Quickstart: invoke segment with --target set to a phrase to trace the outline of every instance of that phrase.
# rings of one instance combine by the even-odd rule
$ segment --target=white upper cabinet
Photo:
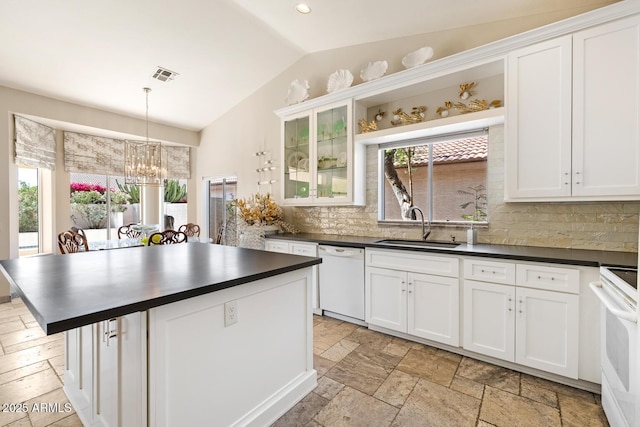
[[[571,195],[570,175],[571,171],[571,36],[566,36],[515,51],[508,56],[507,86],[506,163],[506,190],[509,198],[566,197]]]
[[[506,155],[505,198],[512,201],[557,200],[640,200],[640,17],[632,16],[513,51],[508,55],[507,82]]]
[[[635,199],[640,199],[640,17],[636,16],[583,31],[574,34],[573,125],[573,194],[577,196],[631,196]]]
[[[350,100],[298,113],[282,119],[283,149],[283,204],[291,206],[332,205],[364,205],[364,156],[355,156],[353,144],[352,103]]]

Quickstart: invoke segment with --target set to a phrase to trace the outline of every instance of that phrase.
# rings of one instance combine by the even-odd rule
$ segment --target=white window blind
[[[15,163],[19,165],[54,170],[56,153],[55,130],[49,127],[20,116],[14,115],[15,133]]]
[[[190,147],[162,146],[167,148],[167,170],[168,168],[167,177],[173,179],[190,179]]]
[[[65,171],[105,175],[120,176],[124,175],[124,141],[115,139],[71,132],[64,132],[64,151]]]
[[[115,139],[90,135],[71,132],[64,132],[64,151],[65,171],[118,176],[124,175],[124,140]],[[183,147],[167,146],[163,144],[163,149],[167,150],[168,178],[173,179],[190,179],[190,147]]]

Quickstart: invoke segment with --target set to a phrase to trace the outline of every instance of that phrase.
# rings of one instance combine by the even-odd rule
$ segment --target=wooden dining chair
[[[196,224],[192,223],[186,223],[188,224],[181,225],[178,230],[179,231],[183,232],[189,237],[199,237],[200,235],[200,226]]]
[[[141,231],[137,230],[131,228],[131,226],[136,225],[132,223],[133,224],[124,225],[118,228],[117,232],[118,234],[118,238],[120,239],[125,238],[129,238],[133,239],[143,237],[143,233]]]
[[[187,243],[188,239],[187,235],[181,231],[169,230],[165,230],[161,232],[157,232],[153,233],[148,237],[147,246],[159,245],[172,244],[183,243]]]
[[[78,227],[73,226],[70,230],[75,233],[80,234],[86,238],[87,237],[85,232],[84,229]]]
[[[82,234],[74,232],[70,230],[58,234],[58,245],[61,253],[64,254],[76,253],[78,252],[89,251],[89,248],[86,237]]]

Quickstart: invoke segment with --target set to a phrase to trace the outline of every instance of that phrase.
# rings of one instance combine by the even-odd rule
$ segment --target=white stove
[[[591,283],[591,287],[602,303],[601,328],[602,397],[602,404],[611,427],[636,427],[640,421],[640,416],[636,407],[636,399],[640,385],[637,337],[638,302],[637,279],[637,269],[629,269],[613,267],[600,267],[600,283]]]

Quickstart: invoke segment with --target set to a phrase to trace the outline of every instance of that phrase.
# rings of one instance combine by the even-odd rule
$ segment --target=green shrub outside
[[[25,181],[20,181],[20,186],[18,191],[19,205],[19,232],[38,232],[38,187],[28,185]]]

